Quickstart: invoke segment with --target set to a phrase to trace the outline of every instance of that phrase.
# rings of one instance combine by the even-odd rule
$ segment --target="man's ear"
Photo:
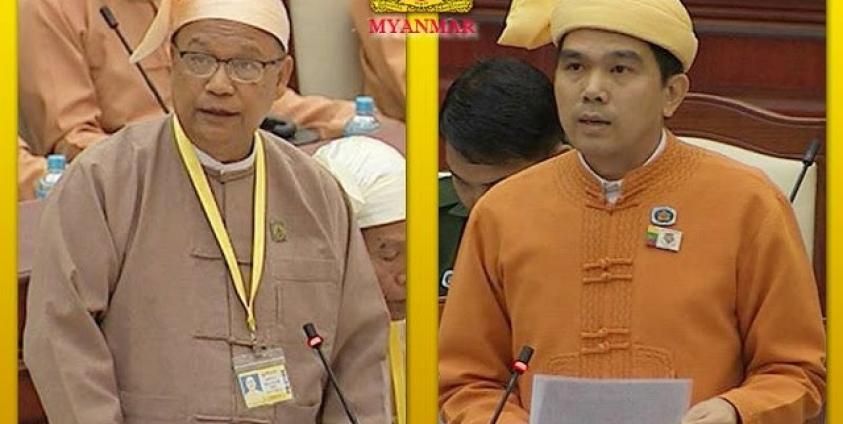
[[[685,73],[671,76],[666,83],[664,87],[664,92],[665,100],[663,108],[663,117],[667,118],[671,117],[682,102],[689,91],[690,81]]]
[[[291,55],[286,55],[282,60],[280,66],[278,79],[278,83],[276,89],[276,100],[280,98],[285,92],[288,88],[288,84],[291,78],[293,72],[294,66],[294,61]]]

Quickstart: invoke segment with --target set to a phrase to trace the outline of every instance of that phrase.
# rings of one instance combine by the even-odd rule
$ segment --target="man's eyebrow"
[[[637,52],[630,50],[619,50],[611,52],[608,56],[619,59],[631,60],[637,62],[642,63],[643,59]]]
[[[266,56],[266,54],[261,51],[258,47],[252,44],[248,43],[244,44],[243,45],[243,52],[249,54],[259,56]]]
[[[632,50],[617,50],[608,53],[606,57],[617,59],[630,60],[637,62],[643,62],[643,58],[636,52]],[[568,49],[563,49],[559,51],[558,60],[562,61],[567,60],[582,60],[585,56],[580,52]]]
[[[581,53],[573,50],[567,49],[563,49],[559,51],[558,60],[574,60],[581,59],[585,56]]]
[[[256,56],[266,56],[259,47],[251,43],[241,43],[242,51],[247,55]],[[211,45],[198,36],[193,36],[186,42],[185,48],[200,48],[205,49]]]

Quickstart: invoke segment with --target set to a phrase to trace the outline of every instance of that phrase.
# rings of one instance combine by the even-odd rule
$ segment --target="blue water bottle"
[[[47,157],[47,167],[46,174],[37,181],[36,190],[36,196],[39,200],[45,198],[50,191],[59,181],[66,167],[66,157],[62,154],[54,154]]]
[[[375,106],[373,98],[369,96],[357,96],[355,102],[355,114],[346,124],[344,128],[344,136],[363,135],[372,133],[380,127],[380,123],[374,114]]]

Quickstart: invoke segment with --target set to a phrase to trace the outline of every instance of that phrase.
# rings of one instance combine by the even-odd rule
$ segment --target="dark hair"
[[[472,163],[493,165],[506,163],[515,160],[540,160],[551,156],[565,137],[559,121],[552,83],[541,71],[522,61],[511,58],[494,58],[476,64],[462,73],[448,89],[440,112],[439,123],[440,133],[446,142]]]
[[[659,68],[662,84],[665,84],[670,77],[680,74],[684,72],[683,66],[676,56],[667,50],[653,43],[647,42],[654,55]]]

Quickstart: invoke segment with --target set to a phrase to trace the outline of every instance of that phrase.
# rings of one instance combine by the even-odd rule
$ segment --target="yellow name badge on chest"
[[[279,348],[258,351],[234,357],[234,369],[238,387],[244,400],[245,405],[249,408],[270,405],[290,400],[294,397],[285,361],[283,350]]]
[[[654,225],[649,225],[646,233],[647,245],[655,248],[677,252],[680,250],[682,239],[682,232],[677,230],[659,227]]]

